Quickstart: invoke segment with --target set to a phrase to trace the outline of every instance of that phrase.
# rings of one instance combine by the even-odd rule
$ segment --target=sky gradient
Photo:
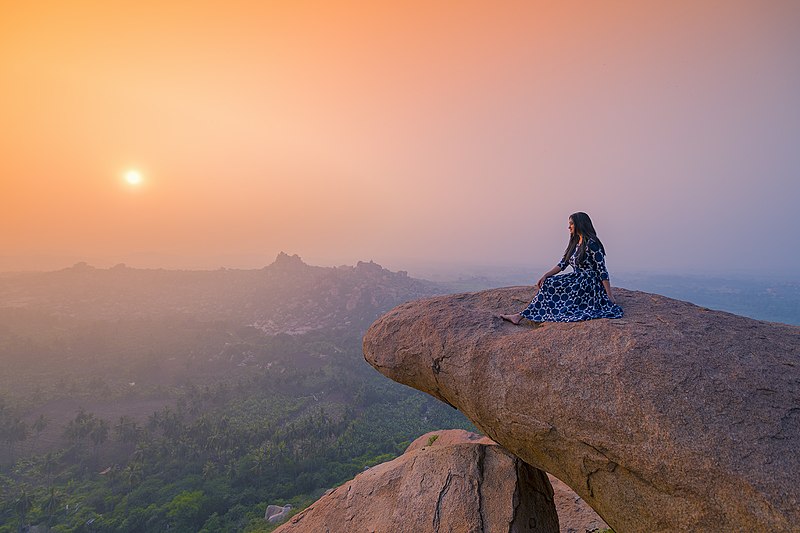
[[[566,244],[569,213],[589,212],[608,250],[610,270],[700,273],[756,272],[798,276],[800,260],[795,234],[800,185],[800,3],[791,1],[566,2],[546,1],[328,2],[290,1],[238,2],[0,2],[0,270],[55,269],[83,260],[101,267],[123,262],[136,267],[200,268],[265,266],[281,251],[300,254],[309,264],[332,265],[371,259],[391,268],[411,270],[422,263],[549,266],[556,263]],[[130,168],[141,171],[143,184],[133,187],[122,178]]]

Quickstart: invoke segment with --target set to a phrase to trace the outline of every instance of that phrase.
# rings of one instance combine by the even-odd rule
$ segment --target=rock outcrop
[[[560,480],[548,474],[554,493],[554,501],[558,517],[560,533],[589,533],[607,530],[609,527],[585,501],[576,494],[573,490]]]
[[[615,289],[615,295],[626,312],[623,319],[520,327],[501,321],[496,315],[524,307],[533,293],[530,288],[516,287],[414,301],[395,308],[372,325],[364,338],[365,359],[388,377],[428,393],[458,408],[489,437],[529,464],[549,472],[569,485],[618,532],[731,531],[798,531],[800,524],[800,327],[758,321],[651,294]]]
[[[362,472],[349,482],[331,491],[279,528],[276,533],[312,532],[343,533],[392,532],[415,532],[489,533],[499,531],[513,533],[532,532],[555,533],[559,531],[552,488],[546,475],[515,457],[487,438],[461,430],[444,430],[426,434],[414,441],[402,456]]]
[[[284,521],[288,516],[292,509],[291,505],[288,504],[284,506],[272,505],[268,505],[265,514],[264,519],[270,523],[278,523]]]

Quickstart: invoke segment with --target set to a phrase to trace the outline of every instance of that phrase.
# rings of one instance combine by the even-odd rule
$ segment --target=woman
[[[586,213],[578,212],[569,216],[569,225],[570,239],[562,259],[558,264],[542,276],[537,283],[538,291],[531,303],[520,313],[499,316],[503,319],[518,325],[523,317],[536,322],[550,321],[559,322],[569,322],[587,320],[597,318],[620,318],[623,314],[621,307],[615,303],[604,258],[605,250],[597,235],[590,218]],[[564,270],[568,265],[573,267],[573,272],[558,276],[553,276]]]

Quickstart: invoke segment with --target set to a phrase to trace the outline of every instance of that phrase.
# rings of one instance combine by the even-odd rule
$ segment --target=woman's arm
[[[615,304],[615,301],[611,289],[610,278],[605,263],[604,254],[599,245],[596,241],[590,239],[588,246],[587,257],[592,265],[592,267],[598,274],[601,280],[606,293],[610,301]]]
[[[545,279],[546,279],[554,275],[563,270],[560,265],[557,265],[551,269],[542,276],[538,281],[536,285],[540,289]]]
[[[603,280],[602,283],[606,293],[609,299],[612,303],[616,303],[612,294],[610,281],[608,280]]]

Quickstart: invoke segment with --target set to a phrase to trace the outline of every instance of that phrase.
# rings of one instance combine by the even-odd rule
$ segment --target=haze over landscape
[[[261,268],[283,250],[319,265],[351,264],[370,259],[390,268],[424,273],[428,267],[511,266],[550,267],[564,251],[567,215],[579,209],[590,213],[607,247],[611,271],[632,271],[797,276],[800,253],[791,243],[794,205],[800,197],[800,156],[795,146],[800,130],[799,5],[792,1],[620,2],[404,2],[268,2],[116,3],[80,2],[3,2],[0,30],[0,271],[50,270],[85,261],[103,268],[119,263],[148,268]],[[140,172],[140,184],[123,179],[131,169]]]
[[[408,449],[428,450],[439,438],[441,486],[426,478],[434,499],[413,498],[415,515],[438,530],[441,516],[463,517],[439,505],[446,499],[477,512],[484,531],[484,505],[505,501],[514,512],[500,523],[535,523],[519,494],[546,495],[562,531],[606,533],[637,521],[637,511],[595,498],[591,485],[628,471],[597,435],[637,452],[653,467],[633,476],[674,502],[675,516],[716,520],[688,505],[685,495],[749,520],[774,503],[731,488],[729,501],[692,479],[674,489],[669,468],[690,472],[727,491],[726,479],[694,465],[696,457],[718,466],[727,440],[759,446],[766,434],[779,444],[762,457],[794,486],[796,441],[800,255],[794,236],[800,188],[800,3],[788,0],[757,1],[381,1],[0,2],[0,531],[271,533],[285,520],[310,528],[307,509],[326,498],[351,502],[351,479],[371,480]],[[560,259],[568,239],[567,218],[575,211],[589,212],[602,240],[622,319],[508,324],[498,315],[524,309],[536,280]],[[522,440],[534,447],[556,434],[577,441],[578,477],[529,462],[536,474],[501,475],[507,494],[485,499],[480,482],[493,486],[489,456],[502,453],[516,469],[525,458],[491,433],[491,424],[534,431]],[[393,352],[421,366],[410,374],[443,386],[434,392],[368,357],[405,335],[414,339]],[[461,472],[445,446],[476,442],[478,430],[506,451],[471,447]],[[688,440],[715,444],[683,465],[673,459]],[[475,398],[503,411],[486,425],[469,410]],[[668,509],[647,504],[647,514],[666,531],[701,529],[667,525]],[[522,402],[517,421],[505,410],[529,386],[547,397]],[[663,461],[629,437],[633,428],[667,452]],[[685,416],[719,436],[684,439]],[[570,436],[570,401],[581,415],[600,413]],[[745,406],[760,430],[742,434],[737,405]],[[477,487],[478,504],[466,504],[452,482]],[[381,519],[406,518],[369,500],[368,511]],[[641,496],[612,481],[599,495]],[[544,488],[528,491],[512,479],[540,476]],[[592,307],[550,289],[550,308],[564,302]],[[467,377],[446,396],[444,383],[463,372]],[[411,499],[393,489],[382,491],[389,502]],[[544,410],[543,422],[528,416],[531,403]],[[401,328],[391,321],[422,312]],[[543,385],[536,364],[552,375]],[[513,393],[491,396],[511,382]]]

